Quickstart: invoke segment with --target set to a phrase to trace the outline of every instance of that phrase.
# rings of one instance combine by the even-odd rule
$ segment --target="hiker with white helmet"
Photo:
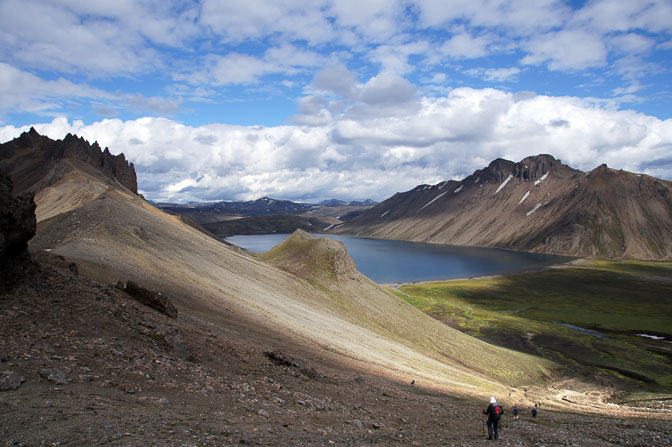
[[[496,441],[499,437],[499,424],[501,416],[503,413],[503,409],[501,405],[496,401],[495,397],[490,397],[490,403],[486,409],[482,411],[484,415],[488,416],[487,422],[488,434],[488,439],[493,441],[493,434]]]

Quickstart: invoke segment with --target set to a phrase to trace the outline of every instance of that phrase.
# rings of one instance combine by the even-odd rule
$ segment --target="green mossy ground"
[[[538,355],[568,366],[575,372],[590,377],[600,371],[632,390],[647,390],[672,394],[672,344],[637,336],[638,333],[663,336],[672,341],[672,263],[593,261],[590,265],[495,277],[406,285],[394,291],[403,299],[437,319],[467,333],[498,345]],[[564,324],[599,332],[595,334],[560,325]]]

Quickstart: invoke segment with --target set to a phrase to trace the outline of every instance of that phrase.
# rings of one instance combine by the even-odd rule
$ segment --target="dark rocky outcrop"
[[[126,282],[120,281],[115,282],[115,287],[125,292],[130,296],[142,304],[152,308],[176,320],[178,313],[177,309],[167,297],[158,292],[143,287],[130,280]]]
[[[35,210],[36,206],[31,193],[26,193],[14,198],[12,194],[13,187],[11,179],[0,170],[0,292],[7,290],[35,269],[28,252],[28,241],[35,235],[36,225]]]
[[[54,160],[72,158],[88,164],[110,179],[115,180],[137,195],[137,177],[133,163],[129,163],[125,158],[124,154],[112,155],[108,148],[102,149],[95,141],[92,145],[84,138],[69,134],[62,140],[53,140],[40,134],[32,127],[29,132],[25,132],[13,140],[0,145],[0,162],[14,177],[15,184],[28,179],[32,185],[40,178],[33,178],[36,172],[40,175],[44,176],[54,164]],[[18,190],[27,190],[31,184],[19,184]],[[12,172],[17,169],[16,173]]]

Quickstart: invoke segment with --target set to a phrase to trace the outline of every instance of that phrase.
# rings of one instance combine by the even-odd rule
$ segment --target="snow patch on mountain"
[[[444,192],[436,197],[426,204],[421,208],[418,211],[418,212],[422,210],[433,203],[440,198],[446,194],[446,192]]]
[[[527,212],[526,215],[529,216],[537,211],[542,205],[542,203],[537,203],[534,208]]]
[[[546,173],[542,176],[542,177],[535,181],[534,184],[536,186],[538,185],[545,180],[548,176],[550,172],[550,171]]]
[[[509,181],[513,178],[513,174],[510,174],[504,181],[497,189],[493,195],[498,193],[500,190],[504,188]]]
[[[521,199],[518,204],[520,204],[529,196],[530,192],[528,190]]]

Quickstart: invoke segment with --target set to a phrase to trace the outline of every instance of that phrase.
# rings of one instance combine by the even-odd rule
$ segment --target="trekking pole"
[[[485,415],[483,415],[483,424],[482,424],[483,438],[485,435],[485,428],[486,422]]]

